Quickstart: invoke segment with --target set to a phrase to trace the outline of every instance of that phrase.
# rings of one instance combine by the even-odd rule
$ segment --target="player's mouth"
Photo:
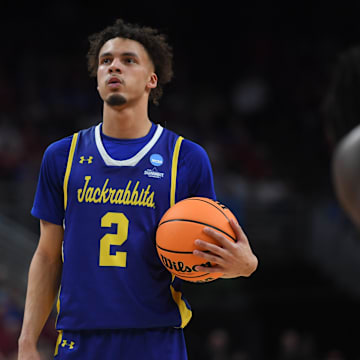
[[[109,86],[111,88],[117,88],[123,85],[123,80],[120,78],[116,76],[111,76],[106,82],[107,86]]]

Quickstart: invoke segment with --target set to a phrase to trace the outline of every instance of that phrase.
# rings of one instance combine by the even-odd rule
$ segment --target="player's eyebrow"
[[[133,52],[125,52],[121,54],[123,56],[139,58],[139,55]]]
[[[139,58],[139,55],[137,53],[133,52],[124,52],[120,54],[121,56],[128,57],[132,57]],[[110,57],[108,56],[113,56],[113,53],[110,52],[106,52],[101,54],[100,53],[99,58]]]

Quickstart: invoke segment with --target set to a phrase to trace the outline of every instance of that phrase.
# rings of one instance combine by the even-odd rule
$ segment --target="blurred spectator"
[[[20,132],[10,119],[4,116],[0,120],[0,169],[1,179],[6,179],[10,180],[15,177],[22,160],[23,154],[23,141]]]
[[[343,354],[340,350],[336,349],[334,349],[330,351],[325,355],[324,360],[346,360]]]
[[[227,330],[223,328],[217,328],[212,330],[209,334],[207,338],[206,347],[206,352],[207,354],[206,359],[211,360],[230,360],[229,353],[229,340],[230,342],[229,334]]]
[[[279,350],[277,360],[316,360],[313,339],[309,338],[309,336],[304,337],[298,330],[291,328],[285,330],[280,334],[279,343]]]
[[[17,350],[17,340],[20,333],[22,319],[19,311],[14,304],[11,299],[8,291],[4,288],[3,284],[0,284],[0,353],[7,357]]]
[[[230,357],[230,360],[251,360],[251,359],[246,351],[241,350],[237,350],[233,352]]]
[[[261,78],[256,70],[254,74],[252,74],[248,71],[244,77],[238,81],[234,88],[232,96],[233,105],[235,110],[238,114],[248,116],[259,113],[264,110],[269,101],[269,92],[268,85],[262,77]]]

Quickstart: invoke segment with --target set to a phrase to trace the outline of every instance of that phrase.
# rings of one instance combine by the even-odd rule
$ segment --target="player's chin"
[[[114,107],[118,106],[122,106],[126,104],[127,103],[127,99],[126,98],[123,94],[117,92],[115,93],[110,93],[107,97],[105,101],[109,106],[113,106]]]

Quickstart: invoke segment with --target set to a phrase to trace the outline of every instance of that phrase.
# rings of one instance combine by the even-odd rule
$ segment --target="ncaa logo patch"
[[[152,165],[157,167],[162,165],[163,163],[163,157],[159,154],[152,154],[150,157],[150,162]]]

